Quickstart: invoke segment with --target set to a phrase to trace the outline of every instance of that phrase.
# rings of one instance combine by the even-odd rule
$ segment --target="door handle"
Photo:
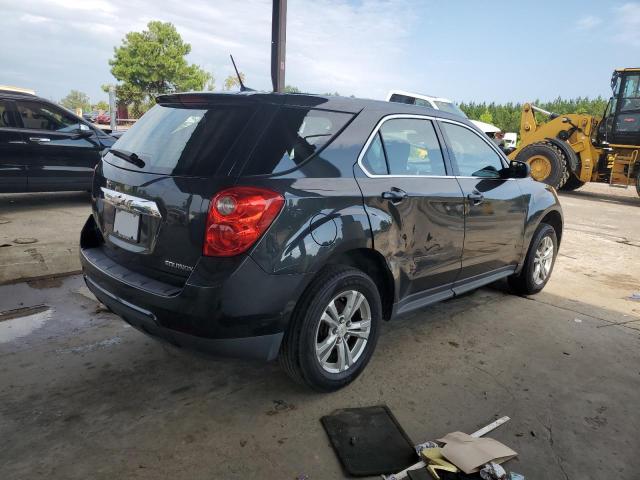
[[[50,138],[42,137],[29,137],[29,140],[32,142],[36,142],[41,143],[46,142],[50,142],[51,140]]]
[[[382,193],[382,198],[386,200],[390,200],[393,204],[402,202],[407,196],[406,192],[400,189],[394,187],[390,191],[386,191]]]
[[[478,205],[482,203],[484,199],[484,196],[479,192],[478,191],[474,191],[474,192],[468,194],[467,197],[473,206],[474,205]]]

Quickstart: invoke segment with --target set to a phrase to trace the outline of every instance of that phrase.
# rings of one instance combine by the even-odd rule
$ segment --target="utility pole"
[[[117,113],[116,106],[116,95],[115,86],[111,85],[109,88],[109,103],[110,123],[110,127],[111,131],[115,131],[117,127],[116,118]]]
[[[274,92],[283,92],[285,85],[285,67],[286,45],[286,22],[287,0],[273,0],[272,23],[271,63],[271,73],[273,88]]]

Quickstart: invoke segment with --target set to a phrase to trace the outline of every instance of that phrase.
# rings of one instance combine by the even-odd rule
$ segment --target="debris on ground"
[[[634,301],[640,301],[640,292],[634,292],[627,298]]]
[[[409,465],[415,461],[415,455],[414,444],[386,405],[359,408],[341,409],[321,418],[322,424],[329,438],[331,444],[346,471],[352,476],[367,476],[393,473]]]
[[[426,442],[416,445],[416,451],[423,460],[389,476],[382,476],[387,480],[393,480],[431,478],[438,480],[464,480],[469,479],[482,480],[509,480],[514,479],[525,480],[519,473],[512,477],[499,465],[515,457],[517,453],[505,445],[491,438],[480,438],[506,422],[511,418],[505,416],[500,418],[470,435],[462,432],[452,432],[437,440]],[[485,473],[486,478],[481,475],[481,468]]]
[[[503,467],[496,463],[490,462],[485,465],[480,471],[480,477],[484,480],[507,480],[507,474]]]

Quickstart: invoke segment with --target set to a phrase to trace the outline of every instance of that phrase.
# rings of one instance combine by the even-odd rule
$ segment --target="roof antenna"
[[[252,89],[245,86],[243,82],[240,74],[236,66],[233,56],[230,53],[230,57],[235,71],[239,82],[241,92],[248,91],[256,91]]]

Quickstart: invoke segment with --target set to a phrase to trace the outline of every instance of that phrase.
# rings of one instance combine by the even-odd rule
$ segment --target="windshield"
[[[437,100],[434,100],[434,102],[438,108],[440,110],[467,118],[467,115],[456,105],[454,103]]]
[[[113,145],[114,149],[128,153],[135,153],[144,163],[137,166],[112,154],[107,154],[105,160],[123,168],[137,168],[146,172],[171,175],[210,175],[222,162],[251,117],[254,108],[246,106],[216,106],[205,109],[177,108],[156,105],[139,120]]]

